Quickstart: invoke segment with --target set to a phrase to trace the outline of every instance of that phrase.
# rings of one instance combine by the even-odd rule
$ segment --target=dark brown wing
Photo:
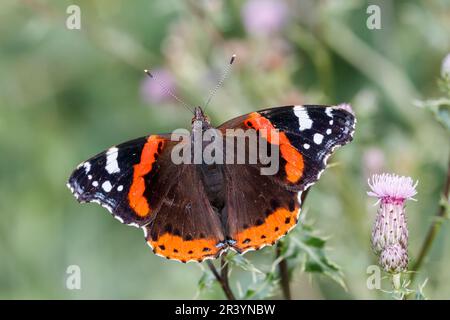
[[[159,203],[150,222],[145,226],[147,242],[153,249],[156,254],[183,262],[194,261],[201,261],[207,258],[213,258],[218,256],[223,248],[224,237],[219,217],[210,205],[197,169],[194,165],[181,164],[176,166],[169,160],[163,159],[162,167],[157,170],[154,176],[148,177],[148,185],[159,185],[166,180],[170,180],[171,184],[163,194],[150,188],[146,195],[150,202],[155,201]]]
[[[227,218],[227,231],[229,236],[233,241],[228,242],[235,250],[241,253],[250,250],[259,249],[266,245],[271,245],[286,234],[297,224],[300,211],[301,192],[291,191],[287,190],[284,186],[277,183],[269,176],[260,175],[258,166],[242,165],[226,165],[225,174],[227,178],[226,193],[226,206],[223,211]]]

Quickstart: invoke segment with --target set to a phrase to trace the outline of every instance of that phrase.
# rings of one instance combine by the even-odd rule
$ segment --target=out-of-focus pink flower
[[[288,9],[286,3],[280,0],[248,0],[244,5],[241,12],[243,23],[247,32],[253,35],[260,36],[267,36],[275,33],[282,29],[288,18]]]
[[[393,174],[383,174],[379,175],[374,175],[368,183],[371,190],[367,195],[379,198],[380,204],[372,231],[372,235],[371,242],[373,251],[379,256],[379,262],[386,272],[398,273],[406,270],[408,262],[408,255],[407,251],[408,245],[408,232],[405,205],[406,200],[411,199],[417,194],[416,188],[417,182],[414,184],[412,178],[400,176]]]
[[[450,53],[443,59],[441,69],[441,76],[444,78],[450,78]]]
[[[368,177],[374,174],[379,173],[382,171],[385,165],[385,157],[383,152],[380,148],[373,147],[366,150],[365,151],[362,158],[364,171],[365,171],[365,176]]]
[[[168,70],[160,68],[162,69],[150,70],[154,76],[154,78],[147,77],[142,81],[140,90],[142,98],[145,102],[153,104],[154,103],[160,103],[170,101],[171,97],[167,90],[169,90],[175,94],[176,89],[175,80],[171,73]],[[164,84],[162,87],[160,83]]]
[[[354,111],[350,104],[348,103],[342,103],[338,105],[337,106],[337,107],[346,111],[352,114],[353,115],[355,115]]]

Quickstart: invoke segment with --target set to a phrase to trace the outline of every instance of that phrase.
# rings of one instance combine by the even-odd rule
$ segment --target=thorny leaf
[[[262,279],[251,284],[247,289],[245,293],[242,297],[242,299],[262,299],[274,296],[278,289],[278,282],[277,275],[272,272],[268,272],[263,276],[259,277]]]
[[[291,269],[301,266],[305,272],[322,274],[330,278],[340,285],[346,290],[346,287],[341,269],[341,268],[329,259],[326,253],[326,239],[318,236],[314,235],[314,231],[311,225],[304,223],[299,225],[290,237],[286,240],[288,243],[288,251],[286,257]]]
[[[248,271],[252,273],[259,274],[263,274],[263,271],[262,271],[257,268],[247,259],[242,255],[232,252],[228,254],[227,253],[226,258],[227,262],[230,263],[230,266],[236,266],[244,270],[244,271]]]
[[[418,285],[418,288],[415,295],[415,299],[418,300],[426,300],[428,299],[423,292],[423,290],[425,287],[428,281],[428,277],[423,283]]]
[[[196,296],[197,297],[203,292],[210,289],[214,283],[215,279],[215,278],[211,271],[207,268],[205,268],[202,264],[198,264],[202,270],[202,274],[198,282],[197,290],[198,289]]]

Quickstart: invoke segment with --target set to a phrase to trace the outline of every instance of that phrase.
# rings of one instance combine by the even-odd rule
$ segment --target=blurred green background
[[[144,1],[7,1],[0,4],[0,299],[83,298],[189,299],[196,297],[201,268],[196,264],[185,265],[154,256],[145,243],[141,230],[122,225],[97,204],[79,205],[65,186],[66,180],[77,164],[109,146],[150,133],[170,132],[176,128],[190,128],[191,114],[146,78],[143,69],[150,68],[190,105],[202,104],[233,53],[238,55],[233,72],[208,109],[208,115],[216,125],[232,117],[265,107],[289,104],[335,104],[349,101],[356,112],[358,121],[354,142],[338,151],[332,160],[338,165],[329,168],[312,190],[307,201],[308,215],[322,235],[329,236],[330,256],[342,268],[348,290],[343,290],[329,278],[296,272],[292,286],[294,298],[324,299],[329,298],[369,299],[383,297],[379,292],[368,290],[366,268],[377,261],[370,248],[370,229],[376,213],[375,200],[367,197],[367,179],[372,173],[393,172],[419,179],[417,202],[409,202],[407,210],[410,228],[410,257],[414,260],[438,206],[449,150],[448,137],[430,113],[413,105],[413,100],[440,95],[437,84],[443,58],[450,50],[450,1],[375,1],[381,8],[381,30],[369,30],[366,25],[368,1],[345,1]],[[444,224],[418,280],[430,279],[424,293],[431,298],[450,298],[450,240],[448,224]],[[81,290],[67,290],[66,270],[69,265],[79,265],[82,274]],[[81,30],[66,29],[67,7],[75,3],[81,7]],[[263,251],[250,253],[245,256],[259,264],[272,260],[274,249],[267,247]],[[223,298],[220,287],[200,293],[199,298]]]

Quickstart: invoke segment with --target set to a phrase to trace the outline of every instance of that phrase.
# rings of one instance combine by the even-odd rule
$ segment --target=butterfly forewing
[[[143,224],[145,220],[139,218],[129,206],[128,201],[128,194],[133,178],[133,167],[140,162],[142,150],[147,141],[148,137],[142,137],[113,147],[87,160],[79,165],[71,175],[68,182],[68,186],[79,202],[95,202],[100,204],[109,210],[117,219],[126,224]]]

